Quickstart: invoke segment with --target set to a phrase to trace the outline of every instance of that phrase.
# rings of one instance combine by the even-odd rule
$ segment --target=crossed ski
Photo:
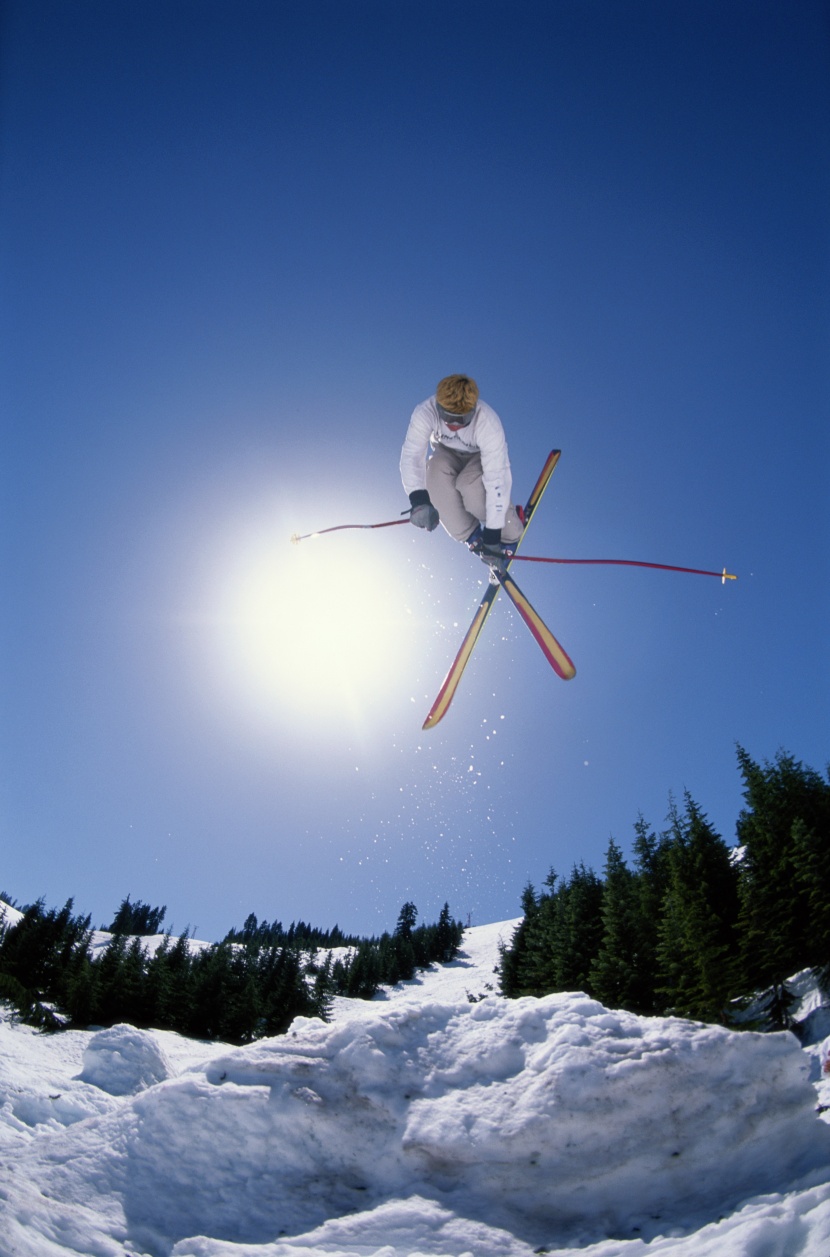
[[[571,679],[576,671],[572,661],[516,583],[509,571],[510,561],[505,568],[493,566],[491,572],[495,578],[495,583],[489,583],[465,637],[422,727],[426,729],[434,727],[447,712],[478,638],[500,589],[504,589],[531,632],[554,671],[563,679]],[[561,451],[555,449],[549,455],[525,508],[525,526],[516,548],[519,548],[559,459]]]

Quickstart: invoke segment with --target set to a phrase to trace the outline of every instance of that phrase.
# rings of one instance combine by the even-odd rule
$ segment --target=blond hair
[[[436,401],[443,409],[455,414],[464,414],[474,409],[478,401],[479,391],[475,380],[465,375],[454,374],[446,377],[439,382],[436,392]]]

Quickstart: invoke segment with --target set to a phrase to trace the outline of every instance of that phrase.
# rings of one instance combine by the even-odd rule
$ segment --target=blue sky
[[[370,3],[11,2],[4,7],[2,39],[2,693],[0,697],[0,886],[21,901],[67,899],[105,923],[125,894],[167,907],[171,924],[217,938],[248,914],[373,932],[392,927],[405,899],[433,920],[443,903],[477,923],[518,914],[522,885],[582,859],[599,870],[611,835],[627,850],[640,811],[657,829],[687,789],[730,842],[742,800],[734,744],[765,760],[783,748],[820,770],[828,760],[828,313],[830,309],[830,20],[826,3],[728,2]],[[525,497],[551,447],[564,451],[525,552],[575,557],[631,558],[737,572],[737,583],[619,568],[517,566],[516,577],[574,659],[579,674],[567,685],[552,675],[505,598],[499,600],[447,719],[428,735],[420,727],[481,594],[481,567],[439,531],[346,532],[291,547],[290,533],[394,518],[407,506],[396,467],[409,414],[445,373],[469,372],[506,424],[517,498]]]

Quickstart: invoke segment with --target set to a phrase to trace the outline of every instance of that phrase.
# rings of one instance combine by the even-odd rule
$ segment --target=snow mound
[[[5,902],[4,900],[0,900],[0,926],[3,925],[10,927],[17,925],[23,918],[23,913]]]
[[[448,1209],[419,1195],[409,1199],[390,1202],[369,1212],[333,1220],[309,1233],[288,1240],[262,1245],[242,1245],[201,1236],[187,1239],[174,1246],[171,1257],[484,1257],[533,1257],[533,1249],[507,1232],[470,1219],[457,1217]]]
[[[219,1253],[224,1243],[268,1245],[328,1225],[333,1244],[338,1242],[336,1219],[375,1218],[388,1228],[393,1201],[404,1236],[413,1198],[434,1203],[434,1252],[456,1251],[465,1220],[491,1238],[482,1250],[515,1252],[526,1245],[584,1244],[603,1236],[642,1236],[713,1220],[749,1196],[772,1190],[830,1159],[830,1132],[817,1116],[805,1058],[793,1035],[737,1033],[675,1019],[648,1019],[609,1010],[582,994],[561,994],[544,998],[392,1007],[343,1024],[298,1020],[288,1035],[234,1050],[181,1077],[135,1095],[111,1131],[112,1116],[65,1132],[54,1172],[38,1185],[53,1199],[90,1201],[104,1188],[112,1197],[93,1206],[106,1217],[123,1209],[123,1235],[152,1252]],[[119,1146],[118,1173],[102,1168],[114,1138]],[[140,1033],[121,1026],[114,1042],[142,1044]],[[108,1063],[103,1074],[111,1086],[116,1072]]]
[[[311,1232],[286,1241],[250,1246],[198,1236],[175,1245],[170,1257],[534,1257],[534,1253],[550,1252],[553,1257],[676,1257],[823,1257],[830,1251],[830,1187],[823,1184],[781,1197],[764,1197],[748,1202],[739,1212],[688,1235],[655,1240],[653,1244],[631,1239],[609,1239],[576,1248],[534,1249],[503,1231],[453,1216],[449,1211],[419,1197],[382,1206],[371,1213],[332,1221]]]
[[[173,1071],[161,1047],[151,1034],[125,1024],[119,1024],[94,1034],[84,1052],[81,1080],[115,1096],[133,1095],[172,1076]]]

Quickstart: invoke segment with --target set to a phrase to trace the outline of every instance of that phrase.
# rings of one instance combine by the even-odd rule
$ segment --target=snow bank
[[[499,937],[509,937],[512,923],[468,929],[460,956],[366,1002],[337,1000],[333,1024],[298,1021],[289,1035],[240,1049],[121,1026],[108,1031],[41,1035],[0,1010],[0,1257],[122,1257],[129,1252],[166,1257],[531,1257],[535,1250],[571,1257],[824,1257],[830,1252],[830,1129],[816,1113],[816,1100],[830,1108],[830,1074],[823,1073],[830,1042],[820,1040],[800,1050],[793,1035],[736,1035],[715,1027],[610,1012],[581,994],[511,1002],[492,995]],[[805,983],[800,1011],[811,1018],[824,1006]]]
[[[596,1241],[602,1236],[635,1237],[711,1221],[748,1197],[777,1188],[830,1157],[830,1130],[817,1118],[807,1062],[792,1035],[741,1034],[673,1019],[646,1019],[606,1009],[581,994],[542,998],[393,1006],[341,1024],[297,1021],[289,1035],[221,1055],[199,1070],[134,1095],[121,1113],[75,1126],[54,1142],[50,1162],[31,1165],[41,1191],[60,1202],[87,1201],[98,1215],[120,1217],[115,1233],[151,1253],[220,1254],[223,1241],[259,1246],[333,1227],[362,1215],[375,1236],[377,1219],[394,1207],[404,1234],[412,1198],[428,1200],[433,1222],[417,1232],[435,1242],[423,1252],[513,1254],[537,1247]]]
[[[830,1249],[830,1186],[809,1188],[785,1197],[771,1196],[752,1201],[733,1216],[704,1227],[690,1235],[665,1237],[649,1242],[638,1240],[604,1240],[580,1248],[534,1249],[503,1231],[457,1217],[433,1202],[418,1197],[384,1206],[354,1218],[338,1219],[292,1240],[254,1246],[198,1237],[176,1244],[171,1257],[428,1257],[533,1257],[533,1253],[548,1252],[554,1257],[797,1257],[826,1257]]]
[[[151,957],[164,945],[170,946],[176,944],[177,938],[169,934],[157,934],[153,935],[126,935],[128,945],[137,938],[140,942],[142,950],[146,956]],[[100,957],[111,944],[115,935],[107,931],[101,930],[92,930],[90,942],[90,952],[94,959]],[[189,952],[199,952],[210,948],[211,944],[205,941],[187,937],[187,945]]]
[[[152,1034],[124,1024],[119,1024],[94,1034],[85,1050],[82,1080],[96,1086],[114,1096],[132,1095],[170,1077],[173,1072],[164,1052]]]
[[[83,1050],[90,1036],[86,1033],[74,1032],[51,1035],[40,1034],[31,1027],[16,1023],[11,1014],[0,1009],[0,1156],[13,1156],[16,1146],[26,1147],[34,1131],[55,1131],[79,1121],[111,1111],[118,1103],[98,1089],[76,1081],[82,1062]]]
[[[0,899],[0,925],[6,925],[11,927],[19,923],[23,916],[22,912],[8,904],[4,901]]]
[[[421,1196],[414,1196],[409,1199],[393,1201],[361,1214],[333,1220],[301,1236],[263,1245],[238,1244],[201,1236],[182,1241],[173,1248],[171,1257],[326,1257],[460,1257],[532,1257],[533,1249],[507,1232],[467,1218],[459,1218],[447,1208]],[[586,1250],[582,1249],[579,1257],[586,1257]]]

